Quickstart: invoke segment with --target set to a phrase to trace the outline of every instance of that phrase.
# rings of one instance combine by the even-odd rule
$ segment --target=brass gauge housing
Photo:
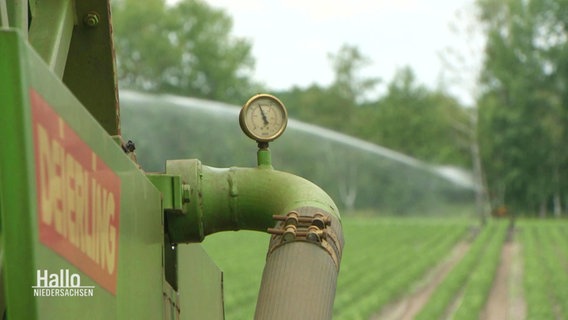
[[[280,136],[284,131],[287,125],[287,111],[284,105],[279,99],[272,95],[268,94],[258,94],[249,99],[240,111],[239,120],[240,125],[244,133],[250,138],[259,142],[271,142]]]

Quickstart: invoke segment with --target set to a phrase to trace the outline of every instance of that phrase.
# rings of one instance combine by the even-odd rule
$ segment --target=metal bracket
[[[175,175],[146,173],[146,176],[152,183],[162,194],[163,205],[164,211],[179,214],[184,214],[184,204],[190,202],[190,185],[182,183],[180,176]]]

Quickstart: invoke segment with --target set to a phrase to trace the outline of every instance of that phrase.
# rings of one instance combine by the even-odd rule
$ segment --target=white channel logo
[[[37,270],[36,285],[32,286],[34,297],[89,297],[94,295],[94,290],[95,286],[82,286],[80,275],[75,273],[70,273],[69,269],[62,269],[57,273],[49,273],[48,270]]]

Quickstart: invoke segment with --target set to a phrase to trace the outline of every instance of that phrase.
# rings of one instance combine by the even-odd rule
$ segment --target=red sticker
[[[120,178],[104,162],[50,106],[38,93],[31,89],[30,94],[31,103],[36,175],[39,234],[40,241],[66,259],[111,293],[116,294],[118,258],[120,195]]]

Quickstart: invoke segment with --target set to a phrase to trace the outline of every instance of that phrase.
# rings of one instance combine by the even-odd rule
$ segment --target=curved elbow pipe
[[[189,201],[184,209],[185,214],[167,213],[167,228],[170,239],[173,243],[200,242],[206,235],[225,230],[247,230],[268,231],[272,233],[258,299],[255,319],[331,319],[337,279],[343,246],[343,237],[339,213],[332,199],[316,185],[300,177],[274,170],[270,167],[221,169],[204,166],[197,159],[167,161],[166,173],[180,175],[189,192]]]
[[[291,174],[267,168],[215,168],[202,165],[200,161],[195,159],[187,160],[169,160],[166,165],[166,173],[181,176],[183,182],[190,190],[189,202],[184,209],[186,214],[168,213],[168,230],[171,241],[176,243],[193,242],[201,242],[205,236],[219,231],[236,230],[248,230],[265,231],[275,225],[272,215],[282,215],[302,207],[312,207],[321,209],[339,221],[339,212],[332,199],[322,190],[310,181]]]

